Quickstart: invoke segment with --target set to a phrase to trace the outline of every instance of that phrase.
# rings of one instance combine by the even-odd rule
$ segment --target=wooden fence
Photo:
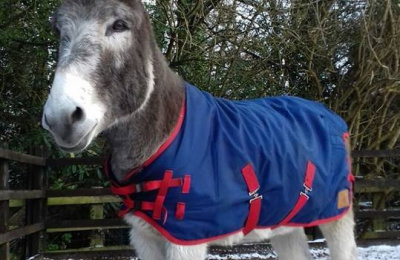
[[[123,229],[129,227],[120,219],[103,219],[103,205],[107,203],[119,203],[120,199],[112,195],[109,188],[68,190],[49,190],[47,183],[47,174],[49,167],[66,167],[74,165],[101,165],[103,158],[48,159],[43,149],[37,148],[32,151],[32,155],[18,153],[0,148],[0,259],[10,259],[9,243],[14,240],[24,238],[22,259],[41,253],[50,254],[72,253],[90,251],[101,251],[103,255],[114,250],[129,250],[129,246],[104,247],[104,242],[101,237],[93,237],[91,247],[78,249],[60,250],[53,252],[48,252],[46,245],[46,238],[48,234],[58,232],[70,232],[91,230]],[[391,239],[400,238],[400,230],[388,231],[384,228],[386,219],[395,219],[400,224],[400,208],[394,209],[386,209],[372,205],[374,209],[364,210],[356,210],[356,219],[372,219],[373,229],[362,233],[358,238],[365,239]],[[400,191],[400,180],[371,180],[357,179],[354,191],[358,194],[372,193],[372,203],[376,205],[383,194],[394,191]],[[90,218],[83,220],[74,220],[52,221],[47,218],[48,207],[66,205],[87,205],[91,205],[94,213]],[[29,165],[27,177],[28,190],[9,190],[9,165],[10,161]],[[11,229],[8,222],[10,209],[25,206],[26,224],[22,227]],[[400,157],[400,151],[358,151],[353,153],[353,157]]]

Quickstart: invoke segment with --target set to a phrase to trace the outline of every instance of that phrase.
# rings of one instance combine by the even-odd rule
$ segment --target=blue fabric
[[[175,238],[184,241],[191,241],[219,236],[239,230],[244,227],[249,211],[249,196],[247,187],[241,172],[242,168],[250,163],[254,168],[261,186],[259,194],[263,196],[261,213],[258,226],[265,227],[276,226],[292,210],[302,191],[307,162],[310,161],[316,165],[316,171],[313,188],[309,195],[309,200],[303,209],[289,223],[304,225],[315,221],[335,217],[349,208],[338,209],[338,192],[344,189],[350,189],[348,175],[350,170],[347,164],[343,133],[347,131],[347,126],[343,120],[322,104],[294,97],[283,96],[245,101],[232,101],[214,97],[188,84],[186,88],[186,115],[178,135],[164,153],[151,164],[122,185],[162,179],[166,170],[173,170],[173,179],[189,174],[191,178],[190,194],[182,194],[181,188],[169,188],[164,204],[169,216],[164,224],[162,220],[156,222]],[[155,201],[157,191],[132,194],[132,199],[140,201]],[[187,204],[183,220],[177,220],[174,215],[178,201]],[[148,216],[152,216],[152,211],[144,211]]]

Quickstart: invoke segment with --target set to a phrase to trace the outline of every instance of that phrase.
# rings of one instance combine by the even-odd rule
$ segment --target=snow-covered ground
[[[385,245],[381,245],[365,247],[359,247],[358,250],[359,256],[359,260],[400,260],[400,240],[398,245],[393,246]],[[209,254],[207,258],[209,260],[273,260],[277,259],[276,253],[272,252],[263,251],[262,253],[243,253],[221,254],[222,255],[214,254]],[[330,260],[328,249],[323,247],[313,247],[311,250],[314,260]],[[127,260],[130,258],[118,257],[103,257],[100,259],[106,259],[110,260],[117,259],[123,259]],[[34,257],[28,260],[53,260],[50,258]],[[88,260],[88,258],[65,258],[67,260]],[[137,257],[129,259],[132,260],[139,260]],[[56,258],[59,259],[64,259],[64,258]]]
[[[359,260],[400,260],[400,245],[396,246],[381,245],[377,246],[372,246],[364,248],[359,246],[358,250],[359,256]],[[250,254],[236,254],[217,256],[219,255],[209,255],[208,258],[210,260],[240,260],[244,259],[249,260],[264,260],[264,259],[268,260],[277,259],[276,254],[272,253],[261,254],[257,253]],[[315,260],[330,260],[328,249],[324,248],[319,249],[311,249],[312,254]]]

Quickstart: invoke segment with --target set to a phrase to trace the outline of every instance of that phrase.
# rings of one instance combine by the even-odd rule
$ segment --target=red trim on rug
[[[142,165],[135,168],[128,172],[121,182],[125,181],[145,167],[149,165],[159,157],[170,145],[175,139],[179,132],[183,123],[185,117],[186,107],[185,99],[182,105],[178,119],[178,120],[172,132],[166,141],[160,146],[156,152],[145,161]]]
[[[174,128],[169,138],[165,141],[163,145],[160,146],[160,147],[155,154],[154,154],[142,165],[145,167],[149,165],[161,155],[169,146],[174,140],[175,138],[178,134],[180,130],[184,120],[185,116],[186,107],[185,102],[184,102],[181,108],[179,116],[177,123]]]
[[[174,237],[166,230],[161,226],[153,219],[145,214],[144,212],[136,211],[132,213],[132,214],[142,219],[151,225],[158,231],[168,240],[173,243],[179,245],[196,245],[205,243],[217,240],[231,235],[236,234],[242,231],[242,229],[226,234],[221,235],[210,238],[201,239],[188,241],[184,240],[181,240]]]
[[[336,216],[324,219],[314,221],[310,223],[289,223],[283,226],[298,227],[312,227],[331,222],[335,221],[343,217],[348,212],[351,207],[350,205],[349,207],[340,214]]]
[[[229,233],[209,238],[188,241],[175,238],[166,230],[161,226],[154,220],[143,212],[136,211],[132,213],[132,214],[142,219],[154,227],[158,231],[168,240],[173,243],[179,245],[186,245],[188,246],[193,245],[197,245],[205,243],[214,241],[229,236],[236,234],[243,231],[243,228]],[[311,227],[316,226],[334,221],[339,219],[343,217],[349,211],[350,207],[349,208],[337,216],[316,221],[306,224],[289,223],[284,226],[299,227]],[[274,228],[274,226],[258,226],[254,229],[269,229]]]

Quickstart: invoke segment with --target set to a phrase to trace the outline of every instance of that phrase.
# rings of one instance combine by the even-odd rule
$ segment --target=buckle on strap
[[[249,202],[250,204],[254,201],[258,199],[262,199],[264,197],[261,195],[255,194],[255,195],[252,199],[251,198]]]
[[[260,187],[259,182],[251,164],[247,164],[242,170],[242,174],[244,178],[249,192],[249,196],[253,196],[256,192],[257,193]]]
[[[248,193],[250,197],[251,196],[257,195],[257,191],[258,192],[260,187],[258,186],[255,190]]]
[[[242,232],[246,235],[256,228],[258,224],[260,215],[261,207],[261,203],[263,196],[258,193],[260,187],[259,182],[251,164],[247,164],[242,170],[242,174],[246,183],[249,192],[248,193],[251,198],[250,198],[249,202],[250,206],[248,216],[246,221]]]
[[[135,189],[137,193],[138,191],[138,193],[143,191],[142,184],[135,184]]]
[[[304,182],[303,186],[305,190],[305,193],[311,192],[312,190],[312,188],[307,186]]]
[[[305,192],[300,192],[299,196],[300,194],[300,197],[304,196],[308,201],[309,197]]]

